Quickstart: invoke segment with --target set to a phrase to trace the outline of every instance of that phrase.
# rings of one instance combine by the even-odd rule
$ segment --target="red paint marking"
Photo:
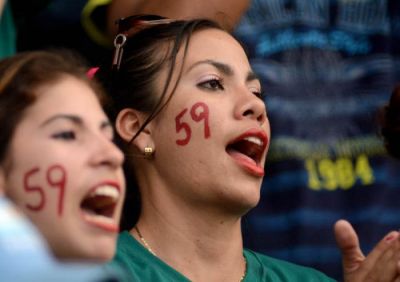
[[[53,165],[47,170],[47,174],[46,175],[47,181],[52,187],[60,189],[58,201],[58,215],[62,217],[63,208],[64,198],[66,179],[66,172],[64,168],[60,165]]]
[[[176,125],[176,133],[178,133],[183,129],[185,132],[186,137],[185,138],[176,140],[176,143],[181,146],[186,145],[189,143],[191,136],[191,130],[188,124],[184,122],[181,122],[181,119],[186,112],[187,112],[187,108],[186,108],[178,114],[175,119]]]
[[[192,119],[197,122],[204,120],[204,136],[206,139],[210,137],[209,118],[209,110],[208,106],[204,103],[202,102],[198,102],[193,105],[190,112]],[[197,108],[201,108],[200,107],[204,110],[199,113],[198,115],[196,112]]]
[[[206,139],[210,137],[211,133],[210,134],[209,121],[209,109],[207,105],[203,102],[197,102],[192,106],[190,111],[190,115],[193,121],[198,122],[204,120],[204,136]],[[185,138],[176,140],[176,144],[183,146],[188,144],[191,138],[191,129],[188,123],[180,121],[187,111],[187,107],[177,115],[175,119],[176,125],[176,133],[178,133],[182,130],[186,131],[185,132]],[[199,112],[197,112],[198,107],[199,108],[203,109]]]
[[[29,209],[33,211],[38,211],[42,210],[45,205],[46,201],[45,194],[43,190],[40,186],[35,186],[30,184],[29,181],[30,178],[39,171],[39,167],[35,167],[27,172],[24,176],[23,182],[24,184],[24,190],[29,193],[37,193],[40,197],[39,203],[35,205],[29,204],[24,205]]]

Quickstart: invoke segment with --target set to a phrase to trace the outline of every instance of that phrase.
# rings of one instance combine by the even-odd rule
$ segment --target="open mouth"
[[[250,159],[254,161],[255,164],[259,164],[261,160],[264,149],[264,144],[262,140],[256,137],[252,136],[248,137],[246,137],[238,141],[228,145],[227,147],[227,151],[236,151],[246,156]]]
[[[101,185],[97,186],[90,191],[86,196],[81,203],[81,209],[85,220],[91,224],[106,230],[114,232],[118,232],[118,223],[115,222],[114,215],[116,211],[118,201],[120,197],[120,192],[117,186],[106,184],[108,185]]]
[[[226,148],[227,153],[233,158],[242,166],[248,171],[258,176],[264,176],[264,171],[261,165],[262,158],[268,142],[268,138],[264,132],[256,131],[258,132],[247,132],[243,134],[228,144]]]

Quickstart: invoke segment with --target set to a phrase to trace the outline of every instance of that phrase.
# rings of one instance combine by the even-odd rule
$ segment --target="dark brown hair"
[[[148,25],[144,22],[135,33],[129,36],[123,47],[123,54],[118,71],[110,66],[101,67],[96,76],[103,84],[113,101],[113,107],[108,109],[109,116],[114,122],[118,113],[125,108],[131,108],[148,114],[148,117],[131,141],[142,131],[145,127],[168,103],[173,95],[179,81],[182,69],[178,70],[178,80],[172,83],[172,76],[175,70],[177,53],[183,48],[183,60],[185,60],[187,50],[192,34],[199,31],[209,29],[216,29],[223,30],[217,23],[204,19],[196,19],[192,20],[178,20],[160,24]],[[125,162],[125,171],[127,182],[127,190],[121,225],[122,230],[132,228],[140,215],[140,195],[130,162]],[[161,95],[157,92],[155,87],[157,78],[163,69],[167,69],[167,77],[163,86]],[[117,142],[125,153],[127,152],[126,143],[117,137]],[[168,89],[172,89],[171,93],[167,93]]]
[[[384,143],[388,153],[395,157],[400,159],[400,85],[397,85],[393,90],[388,104],[382,110],[380,114],[381,134],[384,139]]]
[[[0,162],[4,159],[15,129],[23,117],[26,110],[29,106],[33,104],[40,95],[37,91],[39,87],[55,83],[65,76],[72,76],[84,82],[93,89],[100,99],[100,101],[104,101],[105,97],[100,87],[96,82],[89,79],[86,74],[88,68],[85,66],[83,59],[76,54],[66,50],[53,51],[33,51],[20,53],[0,61],[0,126],[1,130],[0,141]]]
[[[103,67],[96,73],[96,77],[101,81],[112,98],[113,102],[113,107],[109,109],[112,118],[115,118],[119,111],[125,108],[132,108],[145,113],[149,113],[149,119],[144,123],[143,128],[151,121],[168,102],[169,99],[165,99],[169,87],[176,63],[176,56],[183,45],[185,55],[192,33],[209,28],[222,29],[218,24],[212,21],[203,19],[198,20],[178,21],[179,20],[164,24],[153,25],[146,28],[142,28],[136,33],[128,37],[126,44],[123,47],[123,54],[119,70],[112,70],[109,66]],[[163,68],[167,68],[168,72],[166,80],[161,95],[155,91],[155,81]],[[175,82],[171,95],[172,95],[180,79]]]

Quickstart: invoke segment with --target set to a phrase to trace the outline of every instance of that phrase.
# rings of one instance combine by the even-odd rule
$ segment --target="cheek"
[[[195,103],[188,108],[181,109],[175,117],[175,129],[176,143],[178,146],[185,146],[189,144],[192,138],[192,131],[200,131],[199,138],[209,139],[212,135],[209,124],[210,122],[210,111],[208,105],[204,102],[199,101]]]
[[[35,166],[22,173],[20,181],[22,187],[15,186],[14,189],[20,190],[18,201],[20,205],[31,213],[37,214],[42,213],[50,213],[54,214],[58,217],[62,217],[64,208],[64,198],[67,179],[67,173],[65,168],[60,164],[54,164],[46,167]]]
[[[48,169],[46,175],[46,179],[48,184],[51,189],[56,190],[57,194],[57,214],[60,218],[63,214],[64,200],[65,191],[67,180],[67,174],[66,170],[63,166],[59,164],[55,164]]]
[[[271,131],[270,122],[268,118],[266,118],[265,125],[264,123],[263,127],[266,131],[270,142],[271,140]]]
[[[19,206],[27,213],[37,216],[44,214],[48,214],[60,218],[64,216],[65,196],[69,180],[68,178],[67,167],[71,169],[71,165],[67,166],[65,164],[71,164],[71,157],[65,154],[65,150],[61,150],[51,144],[40,142],[33,139],[29,146],[29,144],[14,141],[10,148],[8,159],[8,168],[5,174],[6,194]],[[23,139],[24,138],[20,138],[16,141]]]

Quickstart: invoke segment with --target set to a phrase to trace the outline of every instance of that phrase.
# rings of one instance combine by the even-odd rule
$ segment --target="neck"
[[[150,202],[142,202],[142,212],[137,225],[144,240],[141,240],[137,230],[132,229],[131,234],[148,249],[150,248],[159,258],[191,280],[198,281],[239,281],[245,271],[245,264],[243,258],[243,252],[240,217],[217,216],[217,213],[207,210],[201,211],[188,207],[179,206],[179,210],[171,207],[162,209]]]

